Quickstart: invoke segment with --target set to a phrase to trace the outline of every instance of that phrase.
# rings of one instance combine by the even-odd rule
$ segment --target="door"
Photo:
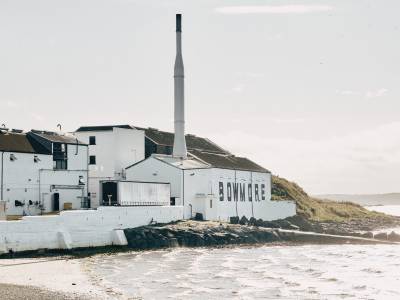
[[[54,193],[53,196],[53,211],[59,211],[59,206],[60,198],[59,193]]]
[[[102,185],[102,201],[103,205],[108,206],[114,206],[118,204],[117,193],[117,182],[103,182]]]

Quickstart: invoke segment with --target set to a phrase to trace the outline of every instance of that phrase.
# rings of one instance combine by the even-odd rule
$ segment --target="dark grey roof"
[[[2,132],[0,134],[0,151],[9,152],[31,153],[44,154],[51,154],[44,147],[32,140],[24,133]]]
[[[191,134],[185,135],[187,149],[189,150],[191,149],[206,150],[210,152],[221,153],[230,153],[206,138],[196,136]],[[158,130],[153,128],[147,128],[135,127],[136,129],[145,131],[145,136],[151,140],[158,145],[173,146],[174,138],[174,133],[163,131]]]
[[[82,132],[99,131],[110,131],[114,128],[132,129],[136,129],[133,126],[129,125],[107,125],[103,126],[82,126],[75,131],[78,132]]]
[[[81,142],[74,137],[73,136],[61,135],[57,133],[53,132],[45,131],[31,130],[31,133],[49,141],[53,143],[59,143],[72,144],[76,145],[77,144],[82,145],[86,145],[86,144]]]
[[[195,150],[189,150],[189,155],[193,156],[208,164],[213,167],[217,168],[239,170],[245,171],[262,172],[269,172],[268,170],[248,159],[244,157],[238,157],[230,154],[216,153],[209,152],[205,151]]]

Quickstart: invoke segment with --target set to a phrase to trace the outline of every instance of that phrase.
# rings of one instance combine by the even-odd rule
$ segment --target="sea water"
[[[141,299],[393,299],[400,300],[400,246],[386,245],[305,245],[301,246],[285,245],[266,245],[259,247],[205,248],[179,248],[168,250],[150,251],[126,253],[109,256],[96,256],[87,263],[90,273],[97,279],[101,278],[100,284],[105,288],[111,288],[127,297],[133,297]]]

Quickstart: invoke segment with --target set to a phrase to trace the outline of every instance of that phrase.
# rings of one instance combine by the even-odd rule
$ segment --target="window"
[[[67,168],[67,160],[55,160],[54,163],[54,169],[59,170],[66,170]]]
[[[94,136],[89,136],[89,145],[96,145],[96,137]]]
[[[39,157],[37,156],[39,155],[34,155],[34,163],[37,163],[41,161]]]
[[[96,163],[96,156],[92,155],[89,157],[89,164],[91,165],[95,165]]]

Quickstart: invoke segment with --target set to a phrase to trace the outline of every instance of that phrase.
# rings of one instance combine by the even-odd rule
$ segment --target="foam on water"
[[[305,246],[269,246],[249,248],[195,249],[178,249],[125,254],[110,256],[99,256],[90,260],[88,264],[93,273],[103,279],[100,284],[120,291],[128,297],[140,297],[144,299],[314,299],[400,299],[400,250],[399,246],[383,245],[370,246],[348,245],[309,245]]]

